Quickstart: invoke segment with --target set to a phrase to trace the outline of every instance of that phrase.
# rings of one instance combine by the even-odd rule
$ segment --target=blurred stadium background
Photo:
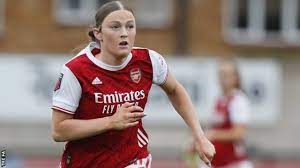
[[[300,124],[299,120],[300,92],[300,0],[130,0],[126,1],[133,7],[136,16],[138,27],[136,46],[151,48],[164,55],[176,77],[182,82],[189,92],[198,110],[201,122],[205,125],[214,98],[218,93],[216,70],[216,59],[220,57],[238,57],[238,62],[242,73],[245,90],[251,99],[252,107],[252,120],[248,135],[247,142],[250,158],[255,164],[255,168],[300,168]],[[88,43],[87,30],[92,24],[93,16],[96,8],[109,0],[0,0],[0,74],[1,78],[0,109],[0,149],[6,151],[6,167],[13,168],[44,168],[57,167],[64,143],[56,143],[52,140],[50,131],[51,123],[51,99],[52,91],[62,64],[74,54],[74,48],[78,48]],[[184,123],[171,107],[166,98],[157,87],[153,87],[149,104],[146,108],[148,115],[145,121],[150,138],[150,149],[153,155],[153,168],[185,167],[183,161],[183,151],[190,138],[189,133]]]

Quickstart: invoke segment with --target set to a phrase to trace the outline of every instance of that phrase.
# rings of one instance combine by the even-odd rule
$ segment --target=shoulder
[[[242,104],[240,103],[244,104],[248,104],[249,102],[247,95],[242,91],[240,90],[239,90],[235,91],[235,92],[232,99],[232,104]]]
[[[136,57],[149,57],[150,53],[149,54],[149,49],[147,48],[137,47],[133,47],[131,51],[132,55]]]
[[[230,111],[236,111],[248,113],[249,110],[250,112],[250,102],[248,98],[245,93],[239,90],[237,92],[236,90],[229,105]]]
[[[217,96],[217,98],[216,96],[214,100],[215,104],[216,105],[224,104],[224,97],[222,96]]]
[[[138,47],[137,48],[138,51],[147,53],[148,57],[150,58],[151,62],[153,65],[157,64],[161,64],[161,65],[165,64],[165,60],[161,54],[151,49],[146,48],[142,48]]]
[[[154,67],[154,70],[157,67],[162,66],[167,63],[165,61],[165,60],[162,55],[155,51],[148,48],[136,47],[135,46],[132,50],[132,54],[135,60],[139,60],[143,62],[146,62]]]
[[[86,49],[84,49],[81,51],[75,56],[69,60],[63,65],[67,67],[72,71],[78,69],[80,69],[84,66],[81,66],[89,62],[88,59],[86,52]]]
[[[134,55],[147,55],[151,57],[162,57],[162,55],[157,52],[153,50],[148,48],[138,47],[133,47],[132,52]]]
[[[229,108],[231,120],[236,123],[241,123],[245,124],[249,123],[251,110],[250,107],[250,103],[246,95],[246,94],[241,91],[236,91],[234,94],[233,98],[230,104]]]

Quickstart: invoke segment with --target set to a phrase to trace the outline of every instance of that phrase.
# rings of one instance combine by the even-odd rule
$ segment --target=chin
[[[120,58],[120,57],[124,58],[127,57],[130,52],[119,52],[114,54],[116,55],[116,56]]]
[[[123,51],[119,51],[117,54],[117,55],[125,57],[129,55],[131,51],[132,50],[121,50]]]

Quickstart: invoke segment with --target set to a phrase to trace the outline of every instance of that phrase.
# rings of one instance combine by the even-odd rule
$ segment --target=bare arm
[[[96,135],[104,132],[110,129],[112,129],[111,126],[110,122],[109,117],[100,118],[96,119],[86,120],[73,119],[73,115],[65,113],[55,110],[53,110],[52,117],[52,136],[55,141],[59,142],[75,140]]]
[[[227,141],[237,141],[243,139],[245,136],[246,131],[247,127],[245,124],[234,124],[234,125],[231,129],[225,130],[213,129],[208,131],[207,134],[208,139],[212,140]]]
[[[123,129],[137,125],[140,119],[145,116],[141,107],[135,106],[131,103],[125,103],[113,116],[94,119],[86,120],[77,119],[73,119],[73,115],[65,113],[55,110],[53,110],[52,117],[52,136],[55,141],[60,142],[75,140],[93,136],[99,134],[103,133],[109,130],[115,129],[119,130]],[[131,113],[134,111],[141,111],[139,112]]]
[[[169,98],[173,106],[186,123],[191,129],[194,137],[200,138],[204,136],[204,134],[201,128],[199,123],[197,114],[193,105],[186,91],[182,85],[176,80],[170,72],[169,73],[166,81],[162,87],[162,88],[165,92]]]
[[[212,160],[214,153],[215,155],[215,150],[212,144],[208,141],[203,132],[200,125],[196,111],[186,91],[183,87],[173,76],[170,72],[169,72],[165,83],[161,86],[162,88],[168,96],[173,106],[179,114],[184,120],[191,130],[195,140],[195,147],[199,154],[201,159],[207,164]]]

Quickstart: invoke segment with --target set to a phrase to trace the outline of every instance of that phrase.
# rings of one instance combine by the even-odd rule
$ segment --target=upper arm
[[[152,81],[153,83],[158,85],[162,85],[166,82],[168,74],[168,67],[166,62],[164,58],[158,53],[152,50],[149,50],[150,59],[151,59],[153,73],[153,77]]]
[[[72,119],[74,115],[66,113],[53,109],[52,114],[52,126],[51,124],[52,131],[52,135],[53,139],[57,142],[61,142],[66,141],[62,139],[60,131],[62,127],[61,128],[60,123],[64,121],[65,120]]]
[[[151,59],[153,72],[153,83],[160,86],[164,91],[168,94],[172,93],[175,89],[177,84],[178,83],[174,77],[170,72],[167,64],[164,58],[158,53],[152,50],[149,50],[149,54]]]
[[[165,93],[169,95],[169,94],[173,93],[178,85],[178,82],[173,75],[172,75],[169,71],[165,82],[163,83],[165,84],[160,85],[161,87],[165,92]]]
[[[80,99],[82,90],[81,91],[81,86],[79,82],[73,73],[68,67],[65,66],[64,65],[60,74],[59,80],[58,80],[53,93],[53,100],[52,109],[54,109],[65,113],[74,114],[79,104]]]
[[[61,71],[60,76],[57,82],[53,93],[52,114],[52,131],[53,137],[57,138],[58,137],[57,130],[59,130],[59,123],[67,119],[69,119],[73,118],[73,114],[74,114],[78,106],[81,95],[81,87],[76,77],[75,76],[68,67],[64,66],[63,67]]]
[[[67,119],[72,119],[73,117],[73,115],[71,114],[66,113],[53,109],[52,114],[52,122],[53,128],[56,128],[59,123]]]

